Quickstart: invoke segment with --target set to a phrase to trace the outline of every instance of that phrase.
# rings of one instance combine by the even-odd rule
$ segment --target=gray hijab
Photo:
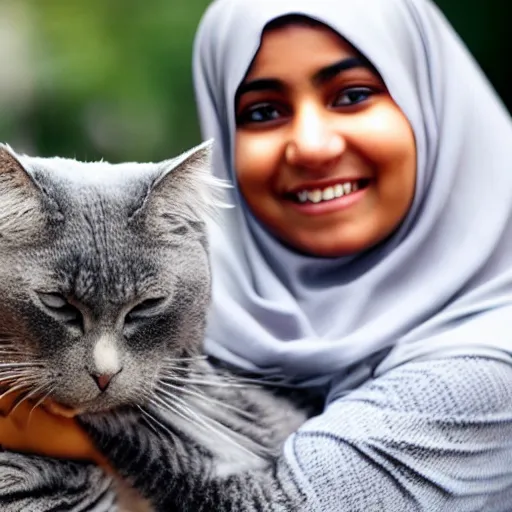
[[[238,207],[226,212],[222,227],[212,227],[211,240],[214,277],[213,304],[205,346],[207,352],[234,365],[263,373],[278,373],[296,384],[310,384],[341,375],[379,353],[375,375],[412,359],[451,355],[476,354],[509,360],[512,349],[512,130],[511,118],[464,46],[435,6],[424,0],[217,0],[209,7],[198,29],[194,57],[194,77],[203,138],[215,138],[214,173],[233,182],[234,96],[256,52],[266,23],[285,14],[302,14],[323,22],[348,40],[377,67],[390,92],[412,125],[417,145],[417,181],[414,202],[403,224],[385,244],[350,258],[326,259],[301,255],[279,243],[254,219],[234,186],[231,199]]]

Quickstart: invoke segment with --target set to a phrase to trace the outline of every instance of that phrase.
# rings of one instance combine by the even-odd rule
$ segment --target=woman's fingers
[[[34,403],[27,401],[16,402],[18,397],[13,394],[0,398],[0,445],[5,449],[12,451],[25,452],[51,457],[92,461],[103,465],[106,461],[95,449],[90,439],[73,418],[68,418],[50,413],[44,406],[34,407]]]

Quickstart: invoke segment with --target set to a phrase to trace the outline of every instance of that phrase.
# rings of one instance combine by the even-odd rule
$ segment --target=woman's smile
[[[325,180],[318,182],[311,182],[302,184],[283,194],[283,199],[288,202],[289,206],[306,215],[321,215],[331,213],[348,208],[355,204],[364,197],[365,193],[371,185],[372,180],[367,178],[337,178],[339,179]]]

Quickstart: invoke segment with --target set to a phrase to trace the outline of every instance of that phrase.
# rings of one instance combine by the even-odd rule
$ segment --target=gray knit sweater
[[[322,415],[311,420],[288,441],[284,454],[299,485],[307,495],[307,511],[391,512],[434,511],[467,512],[471,511],[508,512],[512,510],[512,365],[484,358],[453,358],[408,363],[366,384],[330,404]]]

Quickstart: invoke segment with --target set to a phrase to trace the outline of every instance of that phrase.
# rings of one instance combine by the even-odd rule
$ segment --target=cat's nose
[[[108,373],[98,374],[90,373],[90,374],[92,378],[95,382],[98,387],[102,392],[106,391],[112,380],[121,370],[117,371],[119,372],[112,373]]]

